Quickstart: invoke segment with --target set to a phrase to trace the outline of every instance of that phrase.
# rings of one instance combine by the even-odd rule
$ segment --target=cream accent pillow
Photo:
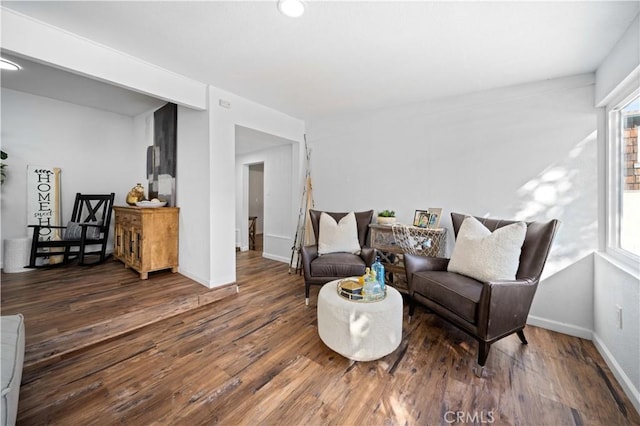
[[[519,222],[496,229],[492,234],[483,224],[473,217],[466,217],[461,225],[448,267],[448,271],[462,274],[484,282],[499,280],[514,280],[518,269],[521,250],[526,235],[527,225],[523,222]]]
[[[346,252],[355,254],[359,254],[361,250],[358,238],[356,217],[354,212],[350,212],[337,223],[333,217],[322,211],[319,222],[318,255],[339,252]]]

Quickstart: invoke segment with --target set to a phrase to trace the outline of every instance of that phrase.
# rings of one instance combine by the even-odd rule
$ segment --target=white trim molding
[[[560,333],[585,339],[591,340],[593,334],[592,330],[574,325],[535,316],[529,314],[527,321],[527,325],[535,326]]]
[[[618,382],[638,413],[640,413],[640,389],[635,388],[630,378],[626,375],[624,371],[618,363],[613,355],[596,333],[593,333],[593,342],[596,348],[603,358]]]

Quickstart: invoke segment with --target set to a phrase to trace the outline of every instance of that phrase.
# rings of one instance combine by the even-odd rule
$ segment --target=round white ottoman
[[[325,284],[319,292],[317,306],[318,331],[321,339],[327,346],[344,357],[357,361],[369,361],[378,359],[394,351],[400,344],[402,337],[402,324],[403,306],[402,297],[396,289],[387,286],[387,295],[384,300],[373,302],[362,302],[346,300],[337,293],[338,280]]]

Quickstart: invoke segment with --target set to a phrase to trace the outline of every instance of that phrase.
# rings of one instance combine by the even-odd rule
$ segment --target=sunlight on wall
[[[565,158],[549,166],[537,176],[524,184],[517,192],[516,219],[526,221],[559,219],[561,223],[542,277],[551,276],[597,249],[598,240],[597,207],[597,191],[596,132],[594,131],[572,149]]]

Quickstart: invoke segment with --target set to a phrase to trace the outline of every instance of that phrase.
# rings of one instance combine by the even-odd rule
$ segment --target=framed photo
[[[427,211],[429,219],[427,228],[438,228],[439,226],[440,221],[442,212],[442,208],[429,208]]]
[[[429,226],[430,219],[429,212],[425,210],[416,210],[414,215],[413,226],[425,228]]]

